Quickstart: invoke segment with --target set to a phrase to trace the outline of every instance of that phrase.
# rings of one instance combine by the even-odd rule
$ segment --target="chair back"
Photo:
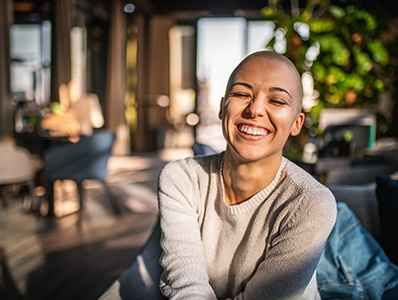
[[[218,153],[218,152],[208,145],[195,141],[191,148],[193,151],[195,156],[202,155],[210,155]]]
[[[12,184],[17,183],[22,183],[33,179],[35,172],[31,159],[31,155],[27,149],[17,146],[0,143],[0,185]]]
[[[107,163],[112,151],[115,139],[115,135],[113,132],[106,130],[100,130],[95,132],[90,136],[83,136],[77,143],[73,143],[57,146],[48,150],[44,154],[44,172],[48,180],[53,181],[61,179],[70,179],[76,182],[81,182],[86,179],[94,179],[104,181],[107,174]]]

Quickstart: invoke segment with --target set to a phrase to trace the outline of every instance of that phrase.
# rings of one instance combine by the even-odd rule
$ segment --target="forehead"
[[[301,80],[296,70],[291,65],[284,61],[279,59],[271,59],[260,57],[253,57],[239,66],[231,84],[238,82],[245,82],[257,87],[280,87],[289,90],[289,92],[299,97],[299,85],[301,85]]]
[[[240,77],[252,75],[252,76],[263,77],[269,77],[270,79],[274,76],[289,77],[294,77],[290,80],[296,79],[295,73],[292,67],[284,61],[275,59],[271,59],[260,57],[253,57],[242,64],[238,69],[235,78]]]

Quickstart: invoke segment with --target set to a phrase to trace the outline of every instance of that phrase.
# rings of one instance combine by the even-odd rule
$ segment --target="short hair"
[[[303,89],[300,74],[295,66],[292,61],[285,56],[269,50],[261,50],[263,51],[258,51],[251,54],[245,57],[237,66],[232,72],[229,78],[226,89],[225,94],[225,99],[226,99],[231,89],[236,76],[243,66],[253,59],[260,58],[269,60],[280,61],[286,64],[293,72],[296,78],[299,95],[298,104],[299,111],[301,111],[302,106],[303,94]]]

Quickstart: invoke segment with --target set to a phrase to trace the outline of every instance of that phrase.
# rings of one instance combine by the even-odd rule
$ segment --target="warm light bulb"
[[[191,126],[194,126],[198,124],[200,120],[199,116],[195,113],[191,113],[187,115],[186,119],[186,123]]]

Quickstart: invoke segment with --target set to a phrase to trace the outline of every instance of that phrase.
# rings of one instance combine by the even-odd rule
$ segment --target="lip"
[[[236,126],[237,132],[238,130],[239,135],[248,140],[261,140],[265,138],[269,135],[270,131],[266,128],[264,126],[260,126],[256,124],[244,123],[238,123]],[[243,127],[250,132],[255,132],[258,134],[253,134],[242,131],[242,127]]]

